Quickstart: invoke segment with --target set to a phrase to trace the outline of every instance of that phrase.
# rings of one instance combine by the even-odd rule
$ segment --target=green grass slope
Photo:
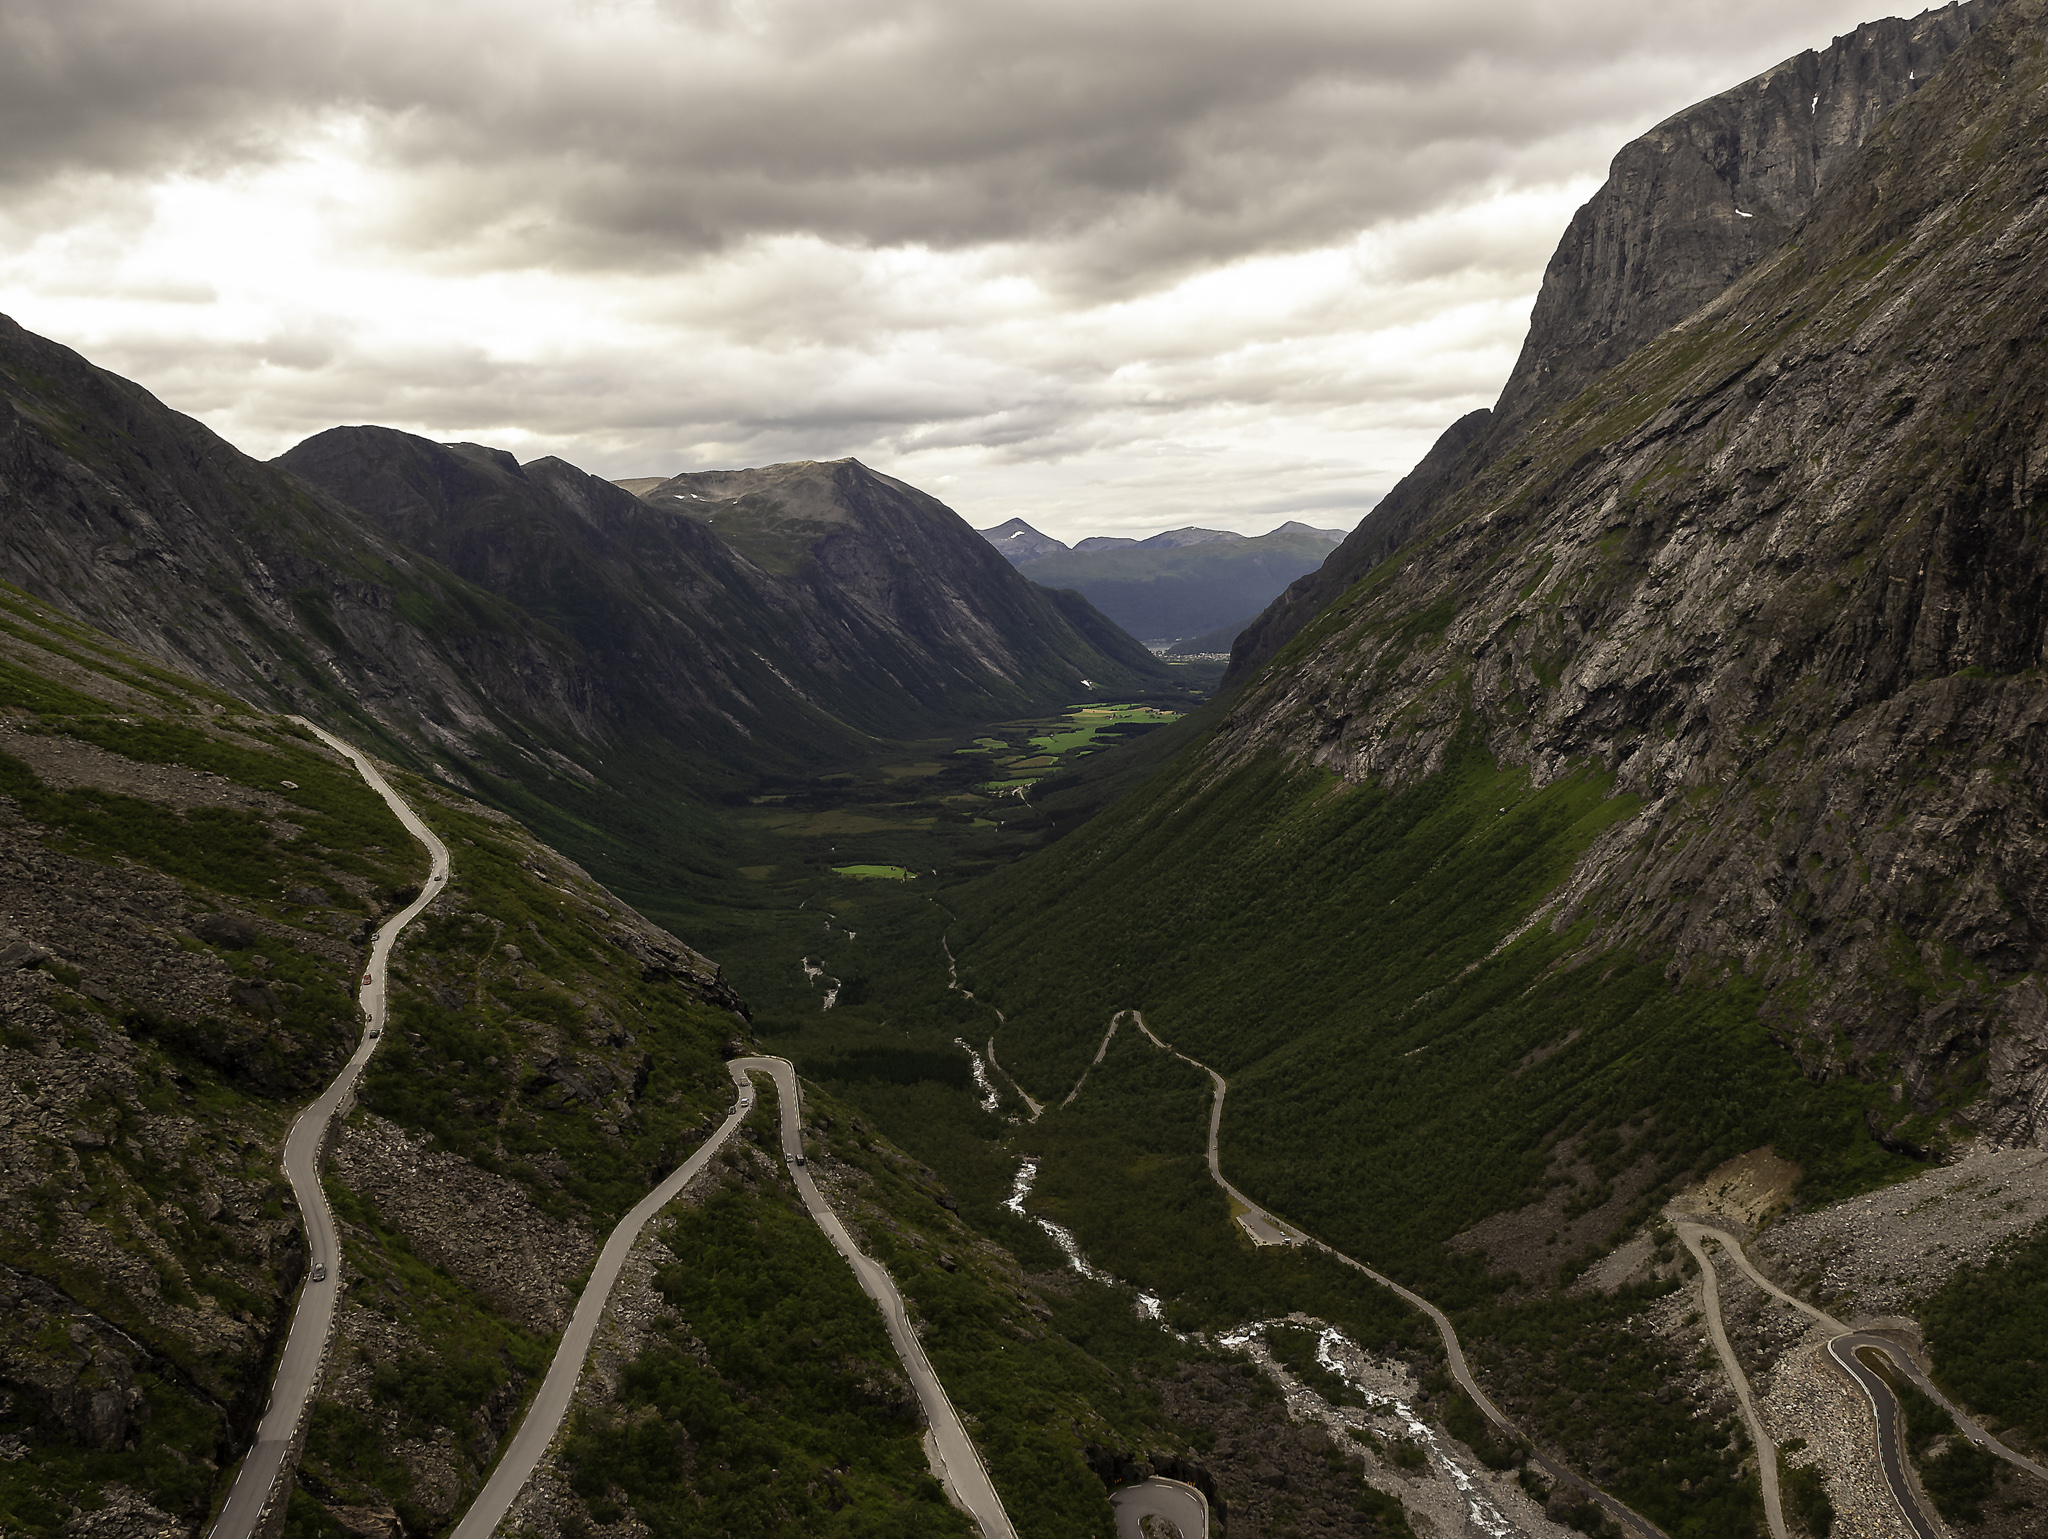
[[[1770,1142],[1803,1166],[1816,1193],[1879,1178],[1896,1162],[1869,1139],[1861,1114],[1876,1093],[1847,1083],[1814,1087],[1757,1023],[1755,990],[1725,970],[1673,982],[1656,957],[1585,949],[1582,934],[1526,924],[1594,838],[1635,809],[1590,770],[1538,789],[1469,745],[1443,774],[1398,795],[1264,762],[1209,786],[1188,759],[1027,864],[962,896],[961,977],[1008,1017],[997,1038],[1004,1064],[1041,1099],[1058,1099],[1086,1065],[1113,1010],[1137,1006],[1162,1036],[1231,1077],[1222,1153],[1234,1181],[1351,1253],[1463,1298],[1484,1296],[1473,1261],[1440,1248],[1468,1225],[1537,1196],[1558,1139],[1610,1132],[1656,1172],[1650,1191],[1739,1151]]]

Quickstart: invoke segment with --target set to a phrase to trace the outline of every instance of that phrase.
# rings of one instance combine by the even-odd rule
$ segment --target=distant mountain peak
[[[1164,532],[1136,542],[1143,546],[1153,548],[1180,548],[1213,543],[1244,540],[1246,536],[1236,532],[1189,526]]]
[[[444,442],[441,447],[464,458],[489,464],[514,477],[524,479],[524,473],[518,459],[509,451],[489,446],[465,442]]]
[[[1037,530],[1020,518],[1012,518],[1004,523],[978,532],[1014,565],[1019,565],[1048,556],[1067,552],[1069,548],[1066,544]]]
[[[1270,532],[1277,534],[1303,534],[1321,536],[1333,544],[1339,543],[1345,538],[1347,531],[1340,529],[1324,529],[1315,527],[1298,520],[1289,520]]]

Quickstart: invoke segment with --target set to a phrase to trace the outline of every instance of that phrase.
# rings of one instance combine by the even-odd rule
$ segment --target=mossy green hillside
[[[1446,1290],[1445,1304],[1486,1296],[1476,1261],[1441,1248],[1455,1232],[1535,1195],[1557,1138],[1610,1129],[1666,1183],[1698,1165],[1770,1142],[1804,1167],[1813,1193],[1843,1191],[1904,1166],[1871,1141],[1861,1119],[1868,1091],[1806,1082],[1757,1021],[1758,993],[1734,972],[1672,981],[1660,959],[1602,952],[1587,919],[1563,930],[1530,921],[1590,842],[1636,811],[1590,768],[1537,787],[1468,744],[1442,773],[1397,794],[1263,761],[1211,779],[1185,763],[1014,872],[962,894],[961,979],[1008,1016],[997,1038],[1004,1065],[1044,1101],[1065,1094],[1117,1008],[1141,1007],[1155,1032],[1231,1077],[1221,1145],[1226,1169],[1247,1192],[1344,1249]]]
[[[297,1222],[276,1164],[297,1106],[342,1061],[360,1026],[353,995],[363,933],[425,869],[424,854],[350,768],[336,765],[292,724],[245,710],[13,595],[5,595],[6,749],[0,752],[0,860],[6,866],[11,924],[46,954],[0,980],[7,997],[0,1069],[12,1093],[4,1132],[16,1176],[0,1192],[7,1329],[0,1432],[21,1455],[0,1463],[0,1523],[18,1533],[54,1533],[122,1487],[180,1523],[201,1524],[263,1400],[270,1353],[304,1262]],[[110,1439],[68,1409],[109,1393],[119,1409]]]
[[[715,1167],[689,1204],[657,1232],[680,1263],[664,1267],[654,1280],[664,1305],[651,1343],[628,1365],[611,1404],[581,1411],[560,1457],[595,1523],[616,1523],[626,1507],[660,1539],[742,1532],[763,1535],[970,1535],[973,1524],[949,1504],[926,1468],[916,1404],[894,1358],[881,1317],[819,1230],[773,1173],[775,1162],[749,1147],[733,1168]]]
[[[2041,1227],[2008,1243],[1983,1266],[1960,1268],[1917,1310],[1941,1385],[1995,1429],[2010,1429],[2021,1445],[2038,1450],[2048,1446],[2048,1307],[2048,1227]]]
[[[687,1153],[709,1117],[731,1101],[721,1050],[742,1028],[731,1011],[708,1002],[694,980],[649,964],[649,940],[688,953],[511,821],[406,776],[401,782],[412,802],[452,849],[454,872],[449,889],[406,931],[394,953],[390,1032],[365,1077],[361,1104],[486,1169],[513,1177],[545,1210],[603,1225],[619,1217]]]
[[[416,1469],[396,1450],[450,1438],[462,1464],[471,1470],[486,1469],[511,1416],[543,1374],[552,1354],[554,1339],[505,1320],[481,1301],[473,1287],[416,1254],[410,1237],[369,1202],[330,1175],[325,1183],[342,1235],[350,1307],[380,1316],[387,1350],[366,1363],[367,1404],[323,1398],[314,1405],[298,1478],[299,1487],[325,1507],[391,1503],[411,1532],[431,1532],[439,1514],[418,1500]],[[297,1514],[302,1531],[318,1532],[325,1524],[302,1504]],[[345,1350],[338,1367],[346,1375],[352,1365]]]

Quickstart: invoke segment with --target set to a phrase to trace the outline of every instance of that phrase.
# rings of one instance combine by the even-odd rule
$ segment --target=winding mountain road
[[[739,1095],[727,1118],[683,1164],[651,1191],[613,1228],[583,1289],[542,1384],[484,1486],[453,1531],[450,1539],[485,1539],[493,1533],[552,1444],[573,1399],[588,1353],[625,1263],[646,1224],[685,1189],[741,1125],[753,1107],[753,1091],[741,1068],[748,1060],[735,1060],[730,1067]]]
[[[1747,1377],[1726,1335],[1720,1303],[1718,1273],[1702,1242],[1709,1236],[1726,1239],[1719,1231],[1706,1230],[1696,1224],[1686,1223],[1675,1226],[1701,1270],[1704,1313],[1711,1341],[1733,1389],[1756,1451],[1767,1522],[1773,1539],[1790,1539],[1783,1513],[1776,1446],[1755,1407]],[[1934,1539],[1934,1535],[1923,1535],[1923,1539]]]
[[[1111,1032],[1120,1016],[1128,1014],[1152,1044],[1208,1074],[1214,1087],[1207,1152],[1210,1175],[1240,1209],[1236,1217],[1258,1244],[1301,1244],[1314,1248],[1382,1285],[1426,1316],[1438,1330],[1452,1377],[1487,1418],[1511,1441],[1528,1442],[1474,1380],[1453,1324],[1437,1306],[1382,1273],[1266,1212],[1227,1180],[1220,1171],[1219,1134],[1227,1080],[1216,1071],[1157,1038],[1136,1009],[1112,1017]],[[1598,1503],[1616,1522],[1643,1539],[1668,1539],[1659,1527],[1533,1446],[1529,1458],[1553,1483]]]
[[[302,1216],[306,1236],[308,1270],[290,1324],[265,1413],[211,1533],[211,1539],[249,1539],[282,1491],[301,1424],[324,1365],[336,1311],[340,1261],[334,1220],[319,1179],[319,1165],[333,1121],[349,1104],[362,1073],[379,1042],[385,1021],[388,959],[397,935],[441,893],[450,875],[449,852],[363,754],[304,718],[292,718],[349,761],[430,854],[431,870],[418,896],[378,930],[359,995],[364,1027],[356,1050],[324,1092],[296,1118],[286,1140],[282,1166]]]
[[[624,1265],[647,1222],[683,1191],[740,1126],[755,1103],[750,1075],[767,1074],[777,1088],[782,1152],[807,1211],[852,1268],[862,1288],[881,1308],[891,1340],[929,1423],[929,1451],[942,1484],[980,1526],[986,1539],[1015,1539],[1015,1533],[977,1451],[923,1351],[892,1278],[883,1267],[858,1249],[815,1183],[803,1158],[800,1089],[792,1065],[779,1058],[743,1057],[729,1062],[738,1100],[725,1120],[688,1160],[645,1197],[612,1231],[584,1288],[541,1387],[486,1484],[452,1532],[450,1539],[490,1539],[554,1442],[571,1405],[587,1356]]]
[[[910,1323],[899,1291],[885,1268],[857,1248],[803,1163],[800,1091],[793,1068],[785,1059],[760,1057],[734,1060],[734,1069],[770,1074],[777,1088],[783,1149],[796,1185],[811,1216],[853,1270],[862,1288],[880,1307],[892,1342],[929,1424],[931,1450],[943,1484],[980,1527],[985,1539],[1016,1539],[1015,1532],[984,1465]]]
[[[1783,1539],[1786,1532],[1777,1490],[1775,1448],[1752,1409],[1747,1381],[1726,1340],[1719,1307],[1718,1280],[1700,1242],[1713,1239],[1752,1283],[1769,1296],[1805,1315],[1830,1333],[1827,1354],[1861,1388],[1872,1410],[1880,1464],[1889,1490],[1905,1521],[1923,1539],[1936,1539],[1942,1530],[1913,1480],[1902,1452],[1900,1407],[1889,1383],[1856,1355],[1859,1349],[1875,1350],[1948,1413],[1966,1438],[2037,1478],[2048,1482],[2048,1470],[1995,1438],[1945,1396],[1900,1346],[1882,1337],[1858,1332],[1832,1315],[1780,1288],[1753,1265],[1739,1241],[1727,1231],[1682,1219],[1673,1226],[1701,1265],[1710,1333],[1747,1417],[1765,1475],[1766,1508],[1774,1539]]]
[[[1939,1526],[1921,1502],[1908,1473],[1901,1428],[1902,1414],[1898,1401],[1881,1375],[1856,1357],[1858,1346],[1879,1346],[1878,1338],[1842,1335],[1828,1341],[1827,1353],[1862,1390],[1874,1416],[1879,1458],[1885,1480],[1907,1524],[1920,1539],[1944,1539]]]
[[[1117,1539],[1146,1539],[1142,1521],[1147,1517],[1158,1517],[1172,1524],[1180,1539],[1210,1539],[1210,1519],[1208,1502],[1199,1489],[1180,1481],[1154,1476],[1111,1491],[1109,1499],[1114,1510]]]

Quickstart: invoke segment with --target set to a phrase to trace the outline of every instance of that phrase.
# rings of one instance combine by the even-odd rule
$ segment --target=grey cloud
[[[131,175],[267,159],[325,114],[362,114],[370,158],[397,176],[374,236],[451,265],[660,269],[756,236],[804,232],[855,245],[1034,243],[1049,279],[1094,294],[1134,289],[1243,253],[1303,247],[1486,184],[1541,144],[1592,125],[1639,126],[1667,89],[1670,60],[1702,71],[1698,95],[1817,37],[1812,17],[1848,15],[1834,0],[1798,7],[1747,0],[1650,9],[1628,0],[1453,0],[1438,6],[1200,0],[963,5],[937,0],[765,0],[744,10],[709,4],[565,8],[517,0],[278,5],[247,0],[13,0],[0,24],[0,174],[20,186],[78,170]]]

